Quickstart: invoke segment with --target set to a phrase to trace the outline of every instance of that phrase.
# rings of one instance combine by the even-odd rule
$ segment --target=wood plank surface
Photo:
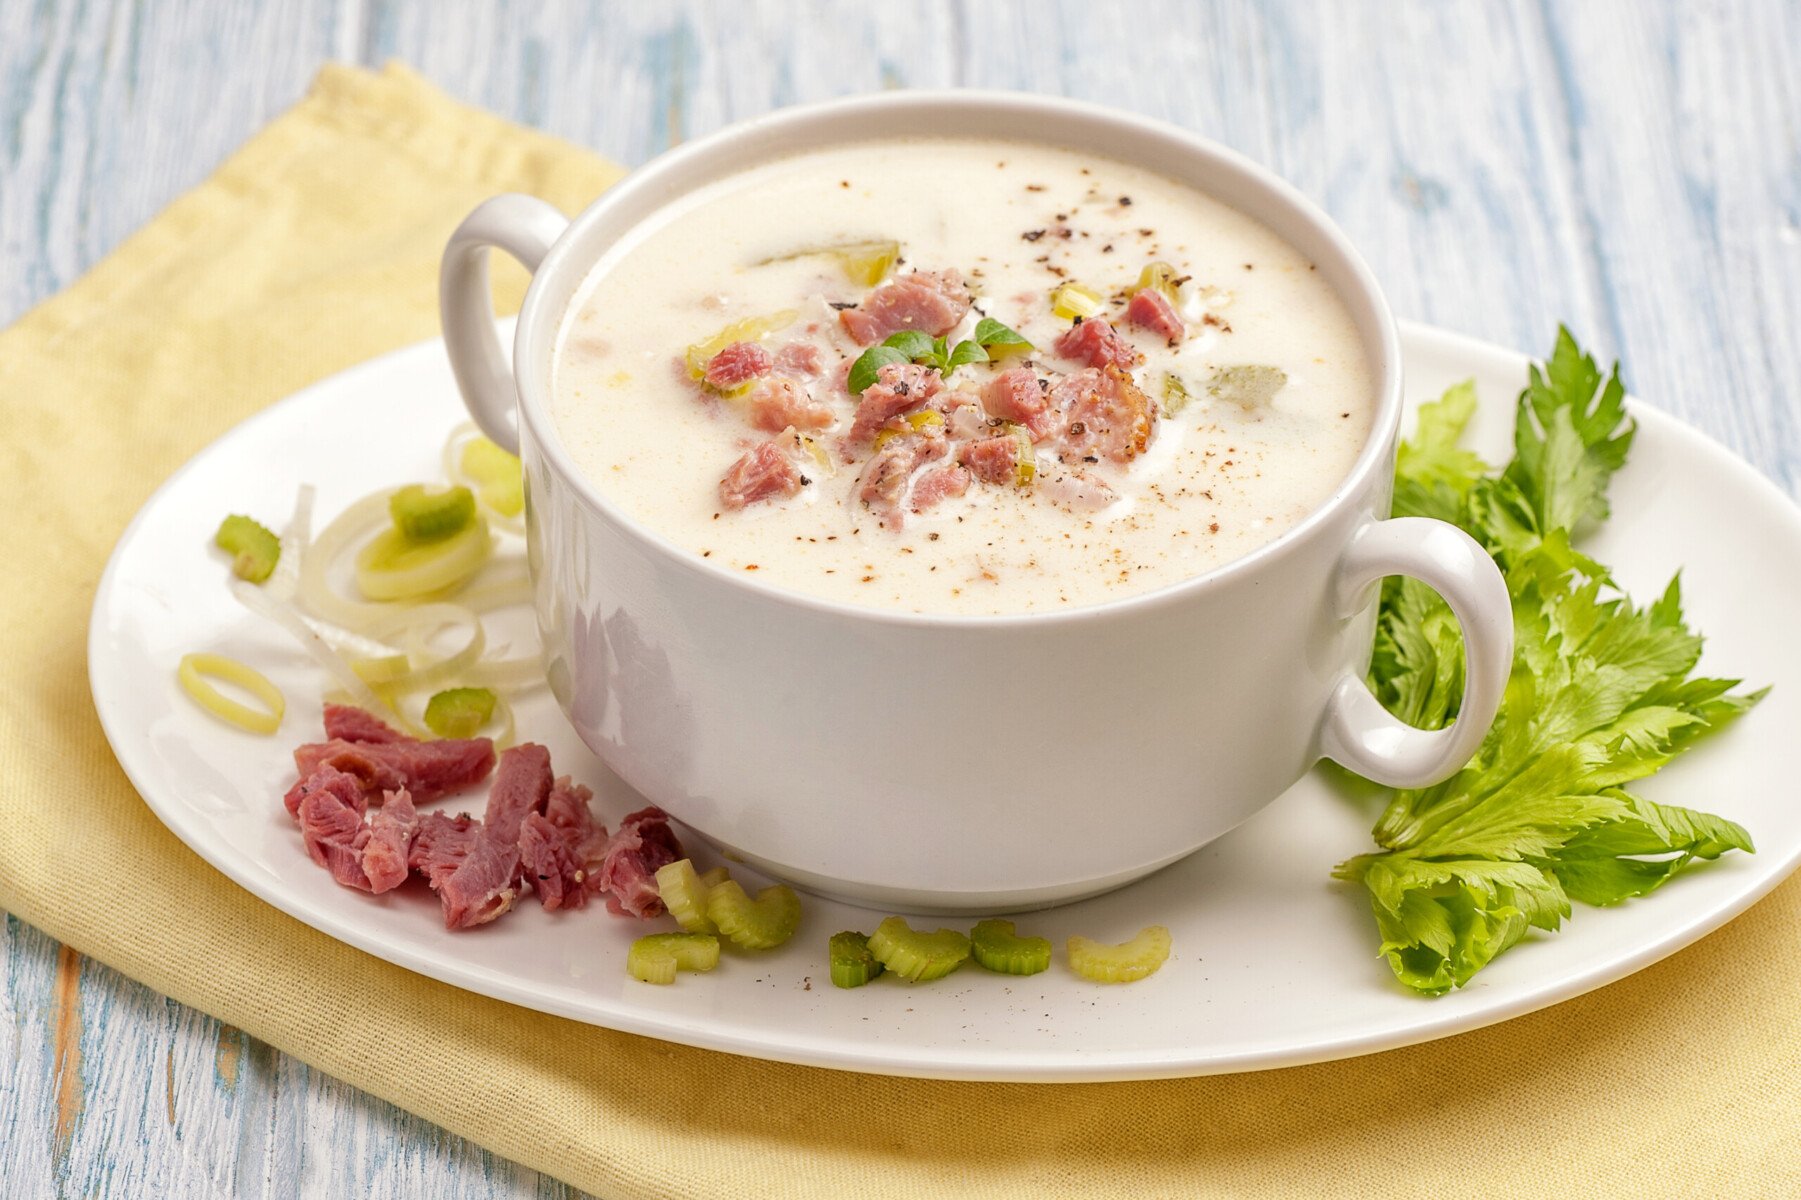
[[[1794,494],[1801,481],[1801,37],[1801,7],[1790,0],[1424,3],[1221,0],[898,0],[871,6],[790,1],[446,5],[428,0],[325,0],[37,3],[0,3],[0,325],[70,282],[303,92],[321,62],[405,60],[457,96],[637,164],[678,141],[778,106],[891,87],[993,87],[1064,93],[1169,120],[1225,142],[1276,168],[1328,209],[1367,255],[1398,313],[1541,353],[1561,320],[1601,353],[1624,357],[1633,389],[1725,442]],[[9,1196],[564,1196],[565,1186],[500,1160],[78,956],[9,916],[0,931],[0,1191]]]

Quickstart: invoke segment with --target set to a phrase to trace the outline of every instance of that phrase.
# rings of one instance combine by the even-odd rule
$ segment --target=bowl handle
[[[1407,724],[1388,713],[1360,676],[1348,674],[1334,688],[1321,731],[1321,753],[1364,777],[1400,789],[1435,785],[1457,772],[1474,755],[1496,714],[1512,663],[1512,619],[1509,595],[1497,565],[1478,543],[1457,527],[1437,520],[1413,517],[1371,522],[1352,540],[1340,564],[1339,603],[1346,616],[1366,607],[1369,586],[1389,575],[1402,574],[1417,578],[1441,594],[1460,623],[1465,649],[1464,690],[1457,719],[1446,728],[1428,731]]]
[[[518,454],[517,391],[511,367],[500,343],[492,310],[487,255],[489,247],[501,248],[533,272],[570,223],[558,209],[529,195],[505,194],[487,200],[472,211],[451,236],[443,255],[440,278],[440,307],[442,328],[452,369],[468,411],[483,434],[509,452]]]

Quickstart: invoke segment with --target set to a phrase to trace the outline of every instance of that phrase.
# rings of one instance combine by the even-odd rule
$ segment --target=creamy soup
[[[1101,157],[1026,143],[925,139],[841,147],[773,162],[682,198],[597,262],[559,331],[551,393],[556,430],[584,476],[629,516],[717,568],[830,600],[920,612],[1001,614],[1092,605],[1174,584],[1243,555],[1293,527],[1347,475],[1369,432],[1374,401],[1370,373],[1349,313],[1309,262],[1256,220],[1158,174]]]

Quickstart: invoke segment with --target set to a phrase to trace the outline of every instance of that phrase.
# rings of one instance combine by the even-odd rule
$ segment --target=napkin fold
[[[1487,1195],[1801,1195],[1801,880],[1792,880],[1723,931],[1639,975],[1552,1009],[1460,1037],[1355,1060],[1282,1071],[1159,1082],[1085,1085],[966,1084],[874,1077],[761,1062],[589,1027],[464,993],[341,945],[242,892],[175,840],[132,790],[105,743],[88,694],[84,635],[95,586],[112,545],[148,494],[184,461],[247,414],[333,371],[435,333],[438,249],[469,207],[498,190],[531,191],[573,213],[621,173],[586,152],[455,103],[402,67],[376,73],[328,66],[305,98],[83,278],[0,334],[0,558],[11,576],[0,594],[0,906],[97,960],[499,1153],[604,1196],[1141,1196],[1278,1194]],[[515,305],[523,275],[501,278]],[[1656,903],[1681,905],[1679,884]]]

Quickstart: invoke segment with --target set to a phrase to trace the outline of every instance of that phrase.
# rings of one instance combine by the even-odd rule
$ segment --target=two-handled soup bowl
[[[527,485],[529,558],[546,672],[557,699],[584,741],[632,786],[723,849],[807,888],[887,908],[998,912],[1062,902],[1114,888],[1193,852],[1267,805],[1324,756],[1385,785],[1420,787],[1448,777],[1470,757],[1493,718],[1511,657],[1510,606],[1496,566],[1470,538],[1446,523],[1387,518],[1403,397],[1396,325],[1368,269],[1330,220],[1279,178],[1234,153],[1178,129],[1096,107],[1032,95],[895,93],[778,112],[673,150],[632,174],[572,220],[528,196],[498,196],[471,213],[444,256],[441,311],[451,360],[470,411],[487,436],[522,455]],[[556,333],[587,274],[610,246],[675,198],[758,164],[803,150],[953,129],[961,136],[1049,143],[1149,168],[1255,217],[1310,260],[1350,312],[1371,369],[1373,427],[1354,465],[1325,501],[1291,529],[1239,559],[1162,589],[1085,608],[1018,615],[948,616],[864,608],[807,597],[713,565],[635,522],[576,468],[548,408]],[[1447,598],[1463,627],[1468,665],[1460,719],[1444,731],[1419,731],[1389,716],[1365,685],[1378,581],[1390,573],[1417,576]],[[500,247],[534,272],[507,363],[489,309],[485,251]]]

